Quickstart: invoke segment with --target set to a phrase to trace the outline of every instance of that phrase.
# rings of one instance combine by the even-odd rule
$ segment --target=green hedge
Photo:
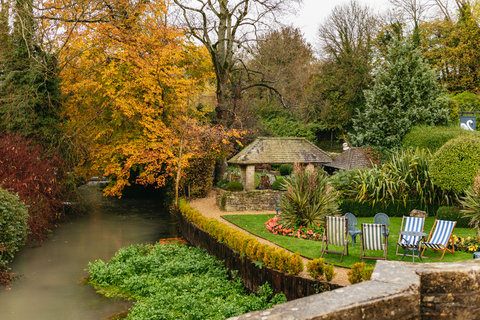
[[[289,164],[284,164],[280,166],[279,170],[281,175],[284,176],[290,175],[293,171],[294,168],[293,165]]]
[[[376,213],[380,212],[384,212],[390,217],[401,217],[404,215],[409,215],[411,211],[415,209],[420,210],[426,211],[430,216],[434,216],[438,209],[438,205],[432,205],[427,207],[423,207],[418,201],[407,201],[405,206],[402,202],[389,203],[386,208],[382,208],[382,203],[377,203],[373,206],[368,203],[360,203],[354,200],[350,199],[344,199],[340,205],[341,212],[344,213],[350,212],[351,213],[358,217],[373,217]]]
[[[480,136],[480,133],[475,131],[467,131],[457,126],[414,126],[410,131],[402,140],[403,147],[408,148],[408,147],[424,149],[429,149],[433,153],[435,152],[447,142],[461,135],[467,134],[472,135]]]
[[[434,154],[432,162],[430,166],[430,173],[434,184],[445,191],[452,191],[458,194],[462,194],[467,188],[473,185],[474,178],[480,167],[480,136],[466,134],[449,141]]]
[[[456,227],[464,228],[468,228],[469,226],[470,219],[464,216],[464,215],[460,210],[460,208],[452,206],[443,206],[438,209],[436,217],[441,220],[453,221],[457,221]]]

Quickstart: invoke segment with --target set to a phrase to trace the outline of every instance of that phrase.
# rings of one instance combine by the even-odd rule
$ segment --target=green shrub
[[[26,206],[20,201],[17,194],[13,194],[2,188],[0,188],[0,265],[4,265],[11,261],[18,250],[25,244],[29,231],[27,222],[29,217]]]
[[[300,256],[301,255],[297,252],[296,252],[292,255],[291,255],[289,259],[288,272],[293,275],[297,275],[301,272],[303,271],[304,267],[302,259]]]
[[[367,202],[361,203],[354,199],[345,199],[341,201],[340,208],[341,212],[350,212],[359,217],[372,217],[379,212],[384,212],[390,217],[401,217],[404,215],[409,215],[413,209],[425,210],[430,216],[434,216],[439,208],[439,204],[431,204],[427,206],[422,204],[417,200],[408,200],[404,203],[398,201],[394,202],[390,201],[386,202],[376,202],[372,207],[372,204]]]
[[[374,266],[369,266],[364,263],[364,262],[358,262],[351,266],[350,272],[349,270],[348,273],[348,279],[351,284],[354,284],[359,283],[363,281],[370,280],[371,276],[373,272]]]
[[[402,140],[403,147],[408,148],[412,148],[429,149],[433,153],[435,152],[447,142],[452,139],[465,134],[480,135],[480,133],[473,131],[467,131],[457,126],[415,126],[410,131]]]
[[[333,265],[327,263],[326,265],[325,263],[324,270],[325,277],[327,281],[327,282],[331,282],[331,281],[337,273],[333,270],[335,270]]]
[[[307,272],[313,279],[317,279],[321,278],[324,274],[324,259],[322,258],[317,258],[319,259],[314,259],[307,262]]]
[[[285,178],[283,177],[279,177],[274,181],[272,185],[272,189],[275,190],[285,191],[286,189],[284,185],[285,182]]]
[[[328,177],[319,171],[300,170],[284,181],[287,189],[280,203],[280,207],[282,214],[278,223],[287,227],[298,226],[314,227],[323,222],[323,217],[327,215],[336,215],[339,211],[338,203],[336,202],[337,196],[336,190],[328,185]]]
[[[286,176],[290,175],[293,171],[294,168],[292,164],[284,164],[280,166],[279,171],[282,176]]]
[[[453,206],[443,206],[438,209],[437,213],[436,218],[440,220],[455,221],[457,221],[456,227],[467,228],[468,228],[470,219],[467,217],[465,215],[460,209],[460,208]]]
[[[430,169],[431,176],[435,185],[446,191],[452,191],[458,194],[462,193],[469,187],[473,185],[475,175],[480,168],[480,137],[466,134],[449,141],[434,154]]]
[[[226,189],[226,187],[229,181],[227,180],[229,179],[222,179],[217,182],[217,187],[222,189]]]
[[[229,181],[226,187],[228,191],[242,191],[243,189],[243,184],[237,181]]]

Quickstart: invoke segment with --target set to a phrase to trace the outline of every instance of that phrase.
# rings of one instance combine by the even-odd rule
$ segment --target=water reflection
[[[158,205],[162,201],[125,199],[109,199],[102,197],[98,185],[80,187],[80,192],[85,201],[86,214],[63,224],[56,229],[53,235],[44,242],[43,246],[21,250],[10,265],[17,277],[9,289],[0,293],[0,319],[5,320],[11,319],[28,320],[56,319],[69,320],[101,319],[129,307],[130,303],[120,300],[103,299],[90,286],[77,282],[87,274],[86,269],[88,262],[98,259],[109,260],[119,248],[138,243],[153,243],[158,239],[178,236],[176,222],[167,211]]]

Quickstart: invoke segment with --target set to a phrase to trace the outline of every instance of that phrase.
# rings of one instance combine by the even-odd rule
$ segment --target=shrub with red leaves
[[[47,154],[41,146],[28,139],[19,136],[4,134],[0,134],[0,185],[5,189],[9,189],[18,194],[20,199],[28,206],[29,219],[28,224],[31,232],[29,236],[30,241],[35,239],[41,242],[46,238],[57,222],[61,221],[64,217],[63,210],[63,202],[66,198],[66,178],[63,163],[58,157],[52,154]]]

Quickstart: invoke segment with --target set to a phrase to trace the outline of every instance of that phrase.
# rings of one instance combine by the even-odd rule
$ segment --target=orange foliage
[[[177,169],[180,140],[184,134],[182,168],[188,167],[190,159],[195,156],[218,155],[227,150],[233,137],[239,137],[239,132],[226,131],[219,127],[213,127],[201,122],[203,114],[192,106],[207,80],[212,77],[211,66],[205,49],[188,42],[180,29],[167,24],[167,6],[164,0],[155,0],[133,4],[125,0],[119,0],[114,3],[113,14],[102,22],[80,24],[74,29],[66,22],[65,32],[69,32],[70,40],[60,54],[60,60],[66,63],[61,75],[63,79],[63,91],[69,97],[66,102],[70,136],[84,152],[84,162],[81,167],[85,174],[103,171],[104,176],[110,176],[115,183],[105,189],[106,194],[120,196],[124,187],[130,183],[132,170],[136,172],[135,183],[164,186],[168,179],[173,177]]]

